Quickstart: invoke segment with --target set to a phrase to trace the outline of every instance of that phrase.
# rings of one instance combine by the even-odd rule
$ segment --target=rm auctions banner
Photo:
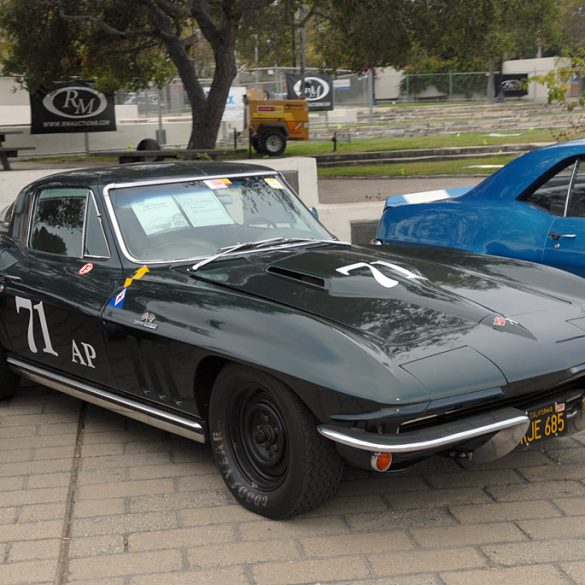
[[[69,85],[60,87],[50,93],[39,91],[30,95],[31,111],[31,134],[60,133],[93,132],[116,131],[115,111],[113,95],[105,94],[94,89],[85,83],[76,82]]]
[[[304,87],[301,89],[301,76],[296,74],[286,73],[287,93],[287,99],[294,99],[304,98],[307,99],[309,111],[325,111],[334,109],[333,94],[333,87],[331,77],[326,75],[310,73],[304,76]]]

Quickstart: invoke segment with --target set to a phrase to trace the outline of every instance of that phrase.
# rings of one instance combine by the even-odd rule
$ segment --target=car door
[[[514,228],[507,231],[514,236],[508,238],[507,242],[510,248],[515,250],[515,254],[501,254],[535,262],[554,264],[546,256],[550,233],[556,221],[564,217],[567,205],[570,188],[575,170],[576,162],[574,158],[564,162],[550,173],[546,175],[526,193],[522,194],[514,204],[517,208]],[[522,243],[526,240],[532,241],[529,252],[524,251]],[[497,253],[492,250],[490,253]]]
[[[584,276],[585,276],[585,161],[577,160],[574,165],[566,202],[562,215],[555,218],[547,235],[543,257],[543,262],[550,265]]]
[[[100,318],[102,309],[123,276],[119,258],[111,253],[94,195],[88,187],[82,186],[67,187],[51,185],[24,195],[28,200],[19,202],[20,216],[13,219],[14,230],[3,249],[3,260],[0,264],[0,280],[3,286],[0,303],[0,317],[3,327],[3,346],[17,358],[69,375],[110,386],[111,376]]]

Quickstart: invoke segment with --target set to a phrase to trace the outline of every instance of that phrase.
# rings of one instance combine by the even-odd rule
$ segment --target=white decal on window
[[[382,286],[386,288],[394,288],[399,282],[386,276],[373,265],[375,264],[384,266],[393,270],[394,271],[411,280],[417,279],[426,280],[426,278],[400,266],[395,264],[383,261],[375,261],[371,263],[361,262],[341,267],[336,269],[336,271],[348,276],[350,271],[360,268],[368,268],[377,282]]]
[[[93,346],[84,342],[80,342],[83,349],[83,355],[75,340],[72,340],[72,362],[88,367],[95,368],[93,361],[96,357],[96,352]]]
[[[44,345],[42,352],[57,356],[59,355],[52,346],[45,314],[43,304],[41,301],[33,306],[32,300],[16,296],[15,298],[16,306],[16,310],[20,315],[20,310],[21,308],[29,312],[29,319],[27,335],[27,339],[30,351],[33,353],[39,353],[34,338],[34,312],[38,313]]]

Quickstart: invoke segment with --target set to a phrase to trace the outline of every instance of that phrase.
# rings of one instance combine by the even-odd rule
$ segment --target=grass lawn
[[[352,142],[339,142],[337,146],[337,153],[369,152],[451,147],[496,145],[547,142],[555,142],[549,130],[531,129],[522,131],[507,132],[508,136],[489,136],[487,132],[479,133],[462,133],[407,137],[385,138],[352,138]],[[321,141],[295,142],[291,141],[287,145],[286,155],[291,156],[314,156],[320,154],[329,154],[333,152],[332,142],[328,141]]]
[[[318,177],[366,177],[370,176],[387,177],[436,175],[487,175],[495,172],[498,168],[469,168],[478,165],[504,165],[518,155],[506,156],[500,155],[487,158],[473,158],[443,161],[414,162],[409,163],[349,165],[340,167],[318,168]]]
[[[533,143],[554,141],[549,130],[532,129],[523,131],[509,132],[507,136],[490,136],[486,133],[464,133],[392,138],[356,138],[350,143],[338,143],[338,153],[372,152],[449,147]],[[442,175],[489,174],[495,169],[472,169],[470,165],[491,164],[505,164],[516,155],[495,155],[489,158],[468,159],[430,162],[350,165],[344,167],[318,168],[319,176],[325,177],[334,176],[408,176],[441,174]],[[286,156],[313,156],[332,153],[332,144],[327,141],[309,141],[305,142],[288,142]],[[53,157],[37,157],[29,159],[51,163],[77,163],[82,167],[85,160],[106,165],[118,163],[116,157],[102,156],[86,158],[82,155],[64,155]],[[247,154],[239,154],[229,158],[241,159],[247,158]],[[258,162],[268,161],[269,157],[257,157]]]

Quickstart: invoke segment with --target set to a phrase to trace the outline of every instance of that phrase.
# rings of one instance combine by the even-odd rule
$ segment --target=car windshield
[[[252,176],[212,178],[160,184],[118,187],[110,190],[109,195],[124,245],[130,259],[144,263],[181,261],[210,256],[227,247],[275,238],[329,240],[334,239],[319,223],[280,178],[274,175],[256,175]]]

